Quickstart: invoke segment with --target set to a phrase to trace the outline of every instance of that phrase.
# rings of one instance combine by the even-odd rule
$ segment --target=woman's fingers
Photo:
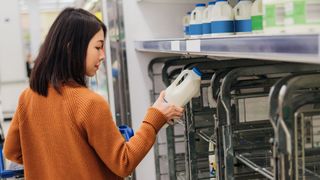
[[[162,112],[164,116],[165,116],[168,121],[166,121],[170,124],[174,124],[173,123],[172,119],[179,119],[183,116],[184,110],[184,108],[179,107],[172,104],[168,103],[164,100],[165,92],[166,91],[162,91],[159,96],[155,103],[151,106],[157,109],[161,112]]]
[[[183,108],[176,106],[176,111],[183,113],[184,112],[184,108]]]
[[[179,111],[173,111],[169,114],[168,115],[168,119],[180,119],[183,115],[183,113]]]
[[[168,124],[173,125],[174,125],[174,121],[175,120],[171,119],[167,121]]]
[[[170,113],[169,115],[168,113],[168,118],[169,120],[167,122],[168,124],[173,125],[175,124],[174,119],[181,119],[183,115],[183,108],[177,108],[175,107]]]

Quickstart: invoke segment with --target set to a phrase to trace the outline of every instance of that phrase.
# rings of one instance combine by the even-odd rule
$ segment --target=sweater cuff
[[[150,124],[154,127],[155,131],[158,132],[166,122],[167,121],[165,116],[158,110],[156,108],[150,107],[148,110],[144,120],[144,122],[146,122]]]

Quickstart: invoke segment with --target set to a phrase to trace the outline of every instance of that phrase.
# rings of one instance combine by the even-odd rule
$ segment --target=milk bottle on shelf
[[[189,30],[190,26],[190,18],[191,12],[189,12],[183,17],[183,21],[184,33],[185,38],[188,38],[190,34]]]
[[[285,17],[285,31],[291,33],[319,33],[320,31],[320,1],[318,0],[286,0],[284,1]]]
[[[262,0],[255,0],[253,4],[252,3],[251,14],[252,28],[252,32],[255,33],[261,33],[263,30],[263,4]]]
[[[235,30],[236,34],[244,34],[251,33],[252,31],[251,13],[252,3],[250,0],[240,0],[236,6],[234,7],[235,21]]]
[[[208,7],[204,10],[203,14],[202,23],[202,37],[211,37],[211,26],[212,12],[213,12],[212,10],[215,4],[215,1],[212,1],[208,3]]]
[[[189,30],[191,39],[192,38],[198,38],[202,36],[202,24],[203,12],[205,9],[205,4],[201,3],[200,4],[196,4],[196,8],[191,12],[190,19],[190,25]]]
[[[232,7],[229,5],[227,0],[217,0],[213,8],[213,13],[211,25],[212,31],[212,36],[225,35],[230,35],[234,34],[234,15]]]
[[[263,9],[264,17],[263,19],[264,33],[271,34],[276,34],[283,33],[284,31],[284,20],[285,16],[284,5],[284,1],[282,0],[264,0],[263,5]]]

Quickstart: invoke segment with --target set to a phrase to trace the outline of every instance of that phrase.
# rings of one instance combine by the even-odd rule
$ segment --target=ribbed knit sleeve
[[[94,148],[98,155],[109,169],[119,176],[124,177],[128,176],[132,172],[145,156],[155,142],[156,135],[160,128],[165,124],[166,120],[163,114],[156,109],[152,108],[149,108],[145,117],[139,129],[136,131],[134,136],[127,142],[126,142],[112,118],[108,103],[101,98],[96,98],[87,103],[83,103],[79,109],[82,112],[76,113],[81,117],[76,117],[82,119],[82,126],[85,132],[91,146]]]
[[[20,95],[18,106],[15,113],[10,125],[4,144],[3,152],[5,157],[10,160],[17,163],[22,164],[23,162],[22,158],[22,154],[20,140],[20,135],[19,124],[23,115],[24,112],[25,114],[23,107],[23,97],[24,93],[22,93],[21,97]]]

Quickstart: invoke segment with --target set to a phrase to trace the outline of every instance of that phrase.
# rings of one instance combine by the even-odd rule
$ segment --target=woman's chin
[[[92,73],[89,73],[85,74],[89,77],[92,77],[96,75],[96,72]]]

